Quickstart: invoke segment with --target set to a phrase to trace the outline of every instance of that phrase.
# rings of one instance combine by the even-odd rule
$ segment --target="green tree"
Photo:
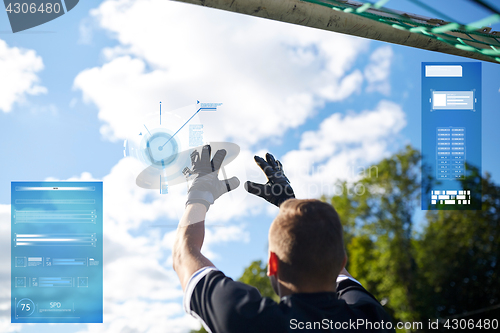
[[[208,333],[203,326],[198,330],[191,330],[190,333]]]
[[[345,243],[348,254],[348,270],[380,300],[384,300],[387,309],[397,320],[406,321],[419,320],[416,293],[418,275],[413,243],[414,213],[420,199],[420,153],[408,145],[403,151],[383,160],[369,170],[374,170],[354,184],[342,183],[343,192],[331,198],[331,202],[338,212],[345,229]]]
[[[428,223],[420,240],[416,243],[418,248],[418,265],[423,274],[433,306],[422,309],[426,316],[433,318],[445,318],[449,317],[470,318],[469,313],[477,313],[478,318],[498,318],[500,314],[498,307],[500,303],[500,265],[499,261],[500,251],[500,187],[493,183],[490,176],[487,172],[482,181],[482,210],[472,210],[454,211],[448,210],[428,211],[426,215]],[[464,186],[478,192],[476,188],[466,180]]]
[[[497,318],[500,314],[500,267],[499,263],[500,247],[500,187],[493,183],[489,174],[481,179],[479,170],[469,164],[467,177],[462,182],[462,188],[471,190],[473,202],[463,210],[450,210],[446,207],[442,210],[430,210],[426,213],[422,232],[415,232],[415,212],[419,204],[421,185],[428,190],[437,182],[432,179],[421,180],[421,157],[419,151],[407,146],[403,151],[383,160],[377,166],[379,176],[366,176],[355,184],[340,183],[344,189],[351,189],[331,198],[332,204],[338,211],[344,226],[345,242],[349,258],[348,269],[358,280],[384,304],[387,311],[398,321],[421,321],[425,323],[427,319],[446,318]],[[479,208],[479,210],[466,210],[471,208]]]

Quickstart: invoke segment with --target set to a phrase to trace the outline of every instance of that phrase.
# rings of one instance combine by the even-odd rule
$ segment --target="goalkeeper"
[[[184,291],[184,310],[200,320],[208,332],[262,333],[269,332],[273,333],[302,331],[307,332],[328,332],[341,331],[364,332],[394,332],[391,320],[378,301],[355,280],[345,269],[346,259],[340,220],[333,206],[318,200],[297,200],[281,165],[271,154],[266,154],[266,160],[255,155],[255,161],[265,173],[268,179],[266,184],[246,182],[245,187],[248,192],[261,197],[281,209],[269,229],[269,247],[268,272],[273,288],[281,299],[279,304],[268,298],[263,298],[256,288],[233,280],[217,269],[201,252],[205,232],[204,223],[206,212],[219,196],[240,186],[237,177],[225,180],[218,180],[218,172],[226,154],[225,150],[216,151],[211,161],[211,148],[206,144],[200,154],[196,151],[191,155],[192,169],[188,171],[194,179],[189,189],[185,212],[180,221],[173,250],[173,265]]]

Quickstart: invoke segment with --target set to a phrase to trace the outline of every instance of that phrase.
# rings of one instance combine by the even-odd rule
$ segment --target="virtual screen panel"
[[[421,207],[425,210],[433,210],[446,209],[474,210],[481,209],[481,69],[481,63],[475,62],[466,62],[462,63],[422,63],[422,197]]]
[[[102,323],[103,303],[103,270],[102,261],[103,255],[102,182],[12,182],[11,187],[12,210],[11,214],[11,323]]]

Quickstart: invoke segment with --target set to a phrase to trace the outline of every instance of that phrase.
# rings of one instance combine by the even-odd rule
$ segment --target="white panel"
[[[429,66],[425,66],[425,76],[428,77],[462,77],[462,66],[458,65],[447,66],[441,65],[442,66],[431,65],[427,65]]]

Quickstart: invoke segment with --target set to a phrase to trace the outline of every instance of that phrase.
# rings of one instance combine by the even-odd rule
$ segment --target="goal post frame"
[[[299,0],[173,0],[175,1],[193,4],[263,18],[346,34],[376,40],[433,51],[455,55],[489,62],[498,63],[492,58],[479,53],[460,49],[440,40],[421,34],[395,28],[389,25],[357,15],[342,11],[330,10],[326,7]]]

